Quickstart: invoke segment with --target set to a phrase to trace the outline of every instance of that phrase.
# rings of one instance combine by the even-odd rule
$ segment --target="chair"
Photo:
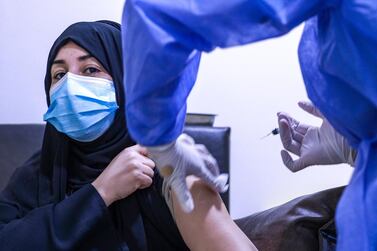
[[[277,207],[273,208],[236,220],[236,223],[253,242],[260,251],[314,251],[318,250],[325,251],[335,250],[336,236],[333,220],[335,209],[343,188],[335,188],[308,195],[302,196]],[[3,189],[14,170],[21,165],[35,152],[41,148],[44,129],[44,124],[2,124],[0,127],[0,168],[1,172],[0,181],[0,190]],[[230,127],[187,126],[184,131],[193,137],[197,143],[204,144],[216,159],[222,172],[229,173],[230,169],[229,165],[230,155]],[[229,207],[229,192],[222,194],[222,198],[228,209]]]
[[[35,152],[41,148],[45,124],[0,124],[0,168],[1,172],[0,181],[0,191],[4,188],[8,180],[15,169],[20,166]],[[218,162],[221,172],[229,173],[229,162],[230,127],[224,127],[192,126],[187,126],[184,131],[194,138],[197,143],[204,144],[216,159]],[[229,190],[225,193],[221,194],[221,195],[226,206],[228,209],[229,203]]]

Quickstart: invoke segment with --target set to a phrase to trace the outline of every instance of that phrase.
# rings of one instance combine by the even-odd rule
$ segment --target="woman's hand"
[[[92,184],[97,190],[105,202],[107,206],[118,200],[125,198],[134,192],[138,189],[142,189],[148,187],[152,184],[152,180],[154,173],[153,168],[155,167],[155,163],[147,157],[147,149],[137,145],[125,149],[115,157],[102,173]]]

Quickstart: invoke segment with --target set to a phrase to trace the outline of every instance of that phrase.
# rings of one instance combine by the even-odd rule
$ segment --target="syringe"
[[[261,139],[263,139],[270,135],[275,135],[279,134],[279,128],[274,128],[273,130],[266,135],[260,138]]]

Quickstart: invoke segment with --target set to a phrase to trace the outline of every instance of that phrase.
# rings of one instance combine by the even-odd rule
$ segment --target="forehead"
[[[60,48],[55,58],[55,60],[63,59],[71,57],[78,57],[80,56],[89,54],[87,51],[78,45],[71,41],[69,42]]]

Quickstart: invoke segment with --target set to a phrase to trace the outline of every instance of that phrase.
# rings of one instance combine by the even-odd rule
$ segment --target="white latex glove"
[[[287,114],[282,112],[278,113],[278,118],[279,130],[282,143],[285,149],[281,151],[281,156],[284,163],[291,171],[295,172],[312,165],[321,165],[347,163],[353,166],[356,153],[349,145],[345,138],[335,131],[335,130],[323,116],[318,109],[313,106],[310,102],[300,101],[298,104],[300,108],[313,115],[323,120],[322,125],[318,127],[303,124],[293,118]],[[300,157],[294,161],[286,150]]]
[[[198,177],[213,189],[218,192],[223,192],[227,191],[228,187],[227,183],[228,179],[228,174],[219,174],[219,168],[216,161],[207,150],[204,145],[197,145],[191,137],[185,134],[181,134],[175,142],[165,146],[151,147],[147,147],[150,156],[154,161],[160,173],[171,188],[175,192],[182,209],[186,212],[190,212],[194,209],[194,205],[192,197],[186,183],[186,177],[189,175],[194,175]]]

